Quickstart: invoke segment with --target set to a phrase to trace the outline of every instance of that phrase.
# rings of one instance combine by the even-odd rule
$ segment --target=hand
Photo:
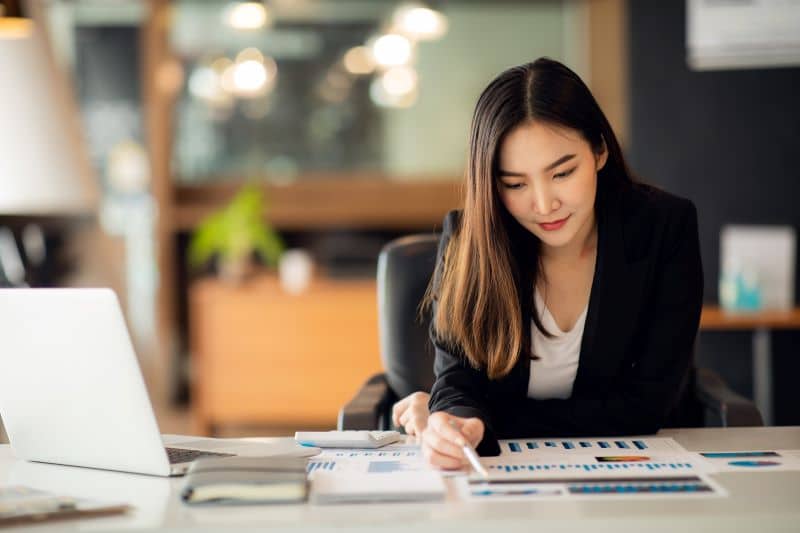
[[[483,422],[478,418],[462,418],[443,412],[437,412],[430,415],[427,426],[422,435],[422,447],[423,453],[430,464],[436,467],[447,469],[457,469],[466,467],[469,463],[464,454],[462,448],[465,442],[474,447],[478,445],[482,439],[485,430]]]
[[[408,435],[417,436],[421,435],[428,422],[429,413],[428,406],[429,394],[427,393],[418,391],[409,395],[398,402],[393,406],[392,413],[392,419],[395,426],[402,427]]]

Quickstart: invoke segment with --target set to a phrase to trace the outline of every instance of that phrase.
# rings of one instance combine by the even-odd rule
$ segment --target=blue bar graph
[[[625,439],[609,440],[592,439],[580,440],[565,439],[561,440],[546,440],[505,440],[502,447],[509,446],[507,451],[517,453],[535,450],[557,450],[580,453],[598,448],[605,450],[616,449],[616,450],[659,451],[659,445],[651,443],[644,439],[632,440]],[[377,452],[371,452],[380,455],[392,453],[387,451],[383,453]],[[362,456],[366,452],[359,452]],[[654,445],[657,447],[653,450]]]
[[[313,461],[308,463],[307,468],[307,472],[310,473],[316,470],[326,470],[330,471],[334,470],[336,463],[335,461]]]
[[[684,471],[693,470],[694,466],[690,463],[640,462],[633,462],[629,463],[619,462],[613,463],[544,463],[488,465],[488,470],[493,470],[509,472],[546,470],[575,471],[593,472],[604,471],[604,472],[626,470],[646,470],[652,472],[662,471],[666,470],[673,471]]]
[[[700,479],[685,480],[656,482],[648,481],[616,483],[600,482],[590,483],[569,484],[568,489],[571,494],[591,494],[638,493],[675,493],[698,492],[713,492],[712,488]]]

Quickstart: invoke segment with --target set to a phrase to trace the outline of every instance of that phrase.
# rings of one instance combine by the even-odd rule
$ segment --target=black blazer
[[[599,187],[596,208],[598,227],[598,252],[576,376],[570,399],[535,400],[527,397],[531,359],[525,354],[506,377],[490,381],[484,371],[471,368],[460,350],[440,342],[431,326],[431,338],[435,346],[434,381],[429,404],[430,412],[444,411],[461,417],[479,417],[485,424],[485,435],[477,450],[482,455],[499,455],[498,438],[529,438],[559,436],[651,434],[661,428],[690,399],[694,345],[702,305],[703,283],[696,210],[692,202],[642,184]],[[536,243],[512,239],[520,253],[515,259],[526,346],[530,346],[533,281],[523,251]],[[460,218],[460,211],[451,211],[445,218],[438,254],[434,285],[439,281],[443,252]],[[522,229],[528,240],[536,238]]]

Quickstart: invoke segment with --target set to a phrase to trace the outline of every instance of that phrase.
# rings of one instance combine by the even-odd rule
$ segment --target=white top
[[[533,353],[540,358],[532,361],[528,389],[528,397],[535,399],[565,399],[570,397],[578,366],[581,346],[588,305],[581,314],[572,330],[565,332],[561,331],[537,290],[535,292],[536,307],[539,311],[542,324],[546,330],[556,336],[552,338],[546,338],[531,320]]]

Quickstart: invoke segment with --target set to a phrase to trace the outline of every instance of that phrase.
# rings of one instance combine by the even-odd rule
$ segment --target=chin
[[[540,240],[544,244],[551,247],[559,247],[567,245],[575,236],[573,232],[557,232],[553,233],[542,230],[538,230],[535,234]]]

